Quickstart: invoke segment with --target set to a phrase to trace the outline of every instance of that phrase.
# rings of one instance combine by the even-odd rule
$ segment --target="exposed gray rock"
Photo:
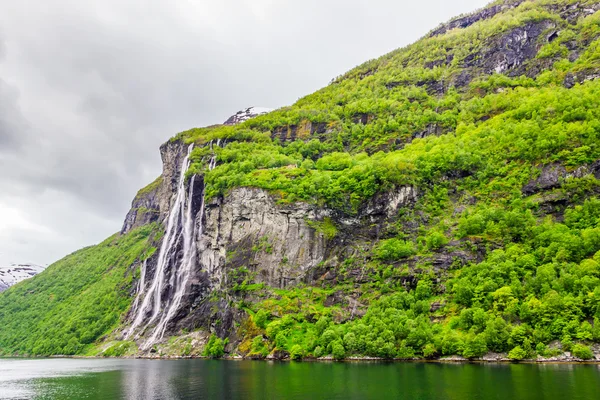
[[[584,70],[576,73],[577,74],[568,73],[565,77],[563,82],[563,86],[569,89],[573,87],[578,83],[580,84],[584,83],[588,81],[592,81],[596,80],[600,78],[600,73],[594,70]]]
[[[120,234],[124,234],[136,228],[157,221],[160,215],[160,207],[158,201],[158,194],[160,183],[148,191],[140,191],[134,199],[130,210],[127,214]],[[161,176],[157,182],[162,182],[162,176]]]
[[[525,0],[517,0],[509,4],[497,5],[485,8],[481,10],[471,14],[457,18],[437,28],[429,34],[429,37],[439,36],[453,29],[463,29],[468,27],[479,21],[493,18],[496,15],[504,10],[515,7],[521,4]]]
[[[522,193],[528,196],[542,191],[552,189],[560,186],[560,180],[566,176],[566,170],[561,164],[550,164],[543,167],[542,168],[540,175],[537,179],[532,180],[522,188]]]
[[[416,138],[421,138],[421,139],[426,137],[435,135],[436,136],[442,135],[444,132],[444,130],[441,124],[436,123],[432,123],[427,126],[423,131],[415,132],[413,135],[413,139]]]
[[[248,188],[237,188],[224,198],[213,199],[206,207],[203,231],[197,242],[200,268],[208,273],[212,282],[219,287],[226,283],[227,278],[225,264],[230,268],[246,266],[254,273],[256,282],[263,282],[274,287],[284,287],[299,283],[307,272],[325,259],[325,253],[328,239],[309,225],[308,220],[320,220],[330,215],[329,211],[303,203],[297,203],[292,206],[278,206],[270,195],[263,190]]]
[[[576,3],[563,5],[559,4],[551,4],[548,6],[551,11],[558,14],[565,20],[571,24],[576,24],[578,20],[594,13],[600,9],[600,4],[582,4],[579,2]]]
[[[502,35],[499,39],[492,41],[492,45],[479,57],[468,66],[479,66],[483,67],[486,73],[507,73],[514,76],[519,75],[525,72],[524,68],[520,68],[525,62],[534,58],[537,54],[541,45],[538,40],[541,35],[550,28],[554,26],[554,23],[550,21],[540,21],[538,22],[531,22],[522,26],[517,27]]]
[[[156,182],[152,184],[150,190],[143,189],[137,194],[132,203],[132,206],[125,219],[123,226],[120,234],[124,234],[135,228],[157,220],[164,221],[169,211],[175,195],[181,170],[182,161],[186,154],[188,146],[177,140],[166,142],[161,146],[160,150],[163,167],[163,172]]]

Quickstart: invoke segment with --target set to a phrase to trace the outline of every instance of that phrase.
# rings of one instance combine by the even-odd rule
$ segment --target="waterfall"
[[[168,266],[172,263],[176,263],[177,248],[182,236],[184,244],[184,261],[190,252],[189,248],[195,246],[190,246],[192,241],[192,230],[193,221],[186,221],[192,218],[190,209],[193,185],[190,185],[190,198],[187,203],[189,212],[185,212],[185,176],[190,164],[189,157],[193,148],[193,144],[188,147],[187,153],[182,163],[176,196],[168,217],[167,228],[160,248],[154,275],[152,282],[142,301],[140,307],[135,310],[135,317],[127,335],[128,339],[139,328],[144,332],[151,324],[155,322],[161,313],[161,296],[165,288],[165,277],[168,273]],[[135,303],[139,303],[141,298],[144,294],[144,287],[138,293]],[[155,339],[160,335],[156,328],[151,337]],[[178,267],[174,265],[172,277],[176,274]],[[170,309],[170,300],[166,299],[166,307]],[[188,258],[186,262],[191,263],[195,261]],[[151,340],[147,342],[148,347],[153,344]],[[151,310],[151,317],[147,317]],[[161,325],[163,317],[157,327]],[[181,229],[182,226],[187,228]],[[176,290],[180,290],[179,286]]]
[[[139,306],[140,300],[140,293],[144,292],[145,284],[145,277],[147,264],[147,260],[148,259],[144,260],[142,265],[139,283],[138,282],[137,294],[136,298],[132,307],[132,311],[135,312],[137,311]]]
[[[169,213],[166,232],[161,245],[154,274],[149,288],[144,295],[146,283],[146,263],[143,264],[138,291],[132,310],[134,317],[133,322],[126,335],[127,340],[137,331],[136,339],[146,332],[151,325],[155,324],[142,349],[147,350],[155,343],[163,338],[168,323],[176,317],[179,311],[187,289],[188,283],[197,264],[197,252],[195,238],[202,234],[204,213],[204,188],[202,188],[202,199],[198,216],[193,214],[193,193],[196,176],[192,176],[186,197],[185,182],[185,176],[190,164],[189,157],[194,145],[190,145],[182,164],[175,200]],[[214,169],[216,165],[216,155],[213,151],[208,163],[208,170]],[[220,147],[221,141],[217,139],[216,146]],[[213,150],[213,141],[208,145]],[[199,224],[194,223],[198,220]]]

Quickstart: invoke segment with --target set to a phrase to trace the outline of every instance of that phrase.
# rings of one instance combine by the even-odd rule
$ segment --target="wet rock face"
[[[123,226],[121,230],[121,234],[125,234],[133,229],[143,225],[157,221],[164,221],[170,210],[174,195],[177,191],[178,180],[181,172],[182,161],[186,154],[187,146],[183,143],[179,141],[169,141],[161,146],[160,150],[163,166],[163,172],[155,184],[153,184],[150,190],[144,190],[140,191],[133,200],[131,208],[126,217]]]
[[[523,26],[515,28],[503,35],[492,44],[484,55],[477,59],[481,62],[474,61],[469,65],[468,61],[466,66],[482,66],[487,74],[496,73],[508,73],[509,76],[515,76],[520,75],[526,71],[522,67],[525,62],[534,58],[541,46],[538,40],[542,34],[550,28],[554,26],[554,22],[546,21],[531,22]]]
[[[594,13],[600,9],[600,4],[582,4],[578,1],[577,3],[565,5],[559,5],[553,4],[549,6],[551,11],[557,13],[565,20],[571,24],[576,24],[579,19],[585,17]]]
[[[593,175],[596,179],[600,179],[600,160],[598,160],[588,165],[582,166],[571,172],[569,174],[563,165],[557,163],[549,164],[542,167],[539,177],[528,182],[522,189],[522,193],[527,196],[529,196],[541,192],[557,188],[561,186],[563,179],[568,178],[582,178],[589,175]]]
[[[566,170],[561,164],[550,164],[543,167],[539,177],[531,181],[523,187],[522,192],[523,194],[528,196],[539,192],[555,188],[560,186],[560,180],[566,176]]]
[[[307,272],[325,259],[327,250],[327,239],[310,226],[308,221],[318,221],[329,215],[329,211],[299,202],[291,206],[277,206],[269,194],[262,190],[247,188],[240,188],[231,192],[226,198],[212,200],[206,208],[202,235],[198,239],[199,262],[202,270],[207,271],[216,286],[222,286],[227,283],[228,271],[239,269],[243,267],[249,269],[256,282],[261,282],[274,287],[284,287],[299,283]]]

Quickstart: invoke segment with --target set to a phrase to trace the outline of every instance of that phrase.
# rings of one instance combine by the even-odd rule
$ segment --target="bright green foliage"
[[[121,357],[125,355],[130,352],[133,347],[135,350],[135,344],[127,341],[118,342],[106,349],[102,354],[102,356],[107,357]]]
[[[308,225],[315,229],[317,232],[321,233],[328,239],[333,239],[337,234],[337,228],[333,222],[331,218],[327,217],[320,221],[307,221]]]
[[[573,347],[572,352],[574,356],[584,360],[588,360],[593,358],[594,356],[592,352],[588,346],[581,344],[575,344]]]
[[[293,360],[298,360],[302,359],[303,355],[303,347],[297,344],[292,347],[290,351],[290,358]]]
[[[203,356],[213,358],[221,358],[224,354],[225,341],[213,334],[212,334],[209,339],[207,343],[203,352]]]
[[[508,358],[509,358],[516,361],[521,360],[527,357],[527,353],[519,346],[517,346],[511,350],[508,354]]]
[[[259,356],[263,358],[266,357],[269,353],[269,351],[268,347],[264,341],[262,336],[256,336],[253,340],[252,342],[251,351],[250,355],[257,356]]]
[[[237,125],[192,129],[172,139],[195,144],[188,173],[204,175],[207,200],[243,186],[266,189],[279,203],[307,202],[327,209],[332,217],[306,222],[334,244],[343,235],[352,236],[338,218],[361,219],[379,194],[412,186],[419,198],[381,224],[360,227],[378,231],[376,240],[341,250],[322,264],[336,274],[336,280],[280,289],[252,283],[253,278],[243,267],[227,299],[238,299],[242,309],[251,309],[255,326],[244,339],[250,356],[264,357],[276,349],[289,351],[292,358],[332,356],[336,359],[356,355],[403,359],[457,355],[475,359],[490,351],[508,353],[513,360],[556,353],[550,342],[561,341],[564,350],[589,355],[582,344],[600,341],[600,180],[586,173],[600,157],[600,79],[587,79],[567,89],[564,79],[580,74],[594,78],[600,68],[600,11],[568,24],[554,11],[568,4],[592,4],[586,0],[531,0],[467,27],[424,39],[415,44],[366,63],[333,80],[331,84],[287,107]],[[0,353],[75,353],[115,326],[130,302],[125,295],[132,279],[125,271],[139,257],[146,243],[140,232],[70,255],[43,274],[0,295]],[[482,69],[464,66],[483,58],[491,43],[517,27],[550,20],[561,34],[549,43],[551,31],[543,32],[536,44],[540,50],[535,59],[526,62],[528,76],[486,75]],[[554,162],[569,173],[558,184],[534,194],[524,194],[523,187],[540,174],[540,167]],[[253,254],[273,254],[272,238],[264,237],[254,243]],[[471,81],[463,87],[447,86],[468,72]],[[220,357],[222,344],[215,336],[210,347]],[[214,150],[218,165],[209,171],[206,164]],[[205,146],[214,139],[226,139],[224,147]],[[324,306],[329,295],[336,299],[335,305]]]
[[[335,359],[338,360],[344,359],[346,355],[346,351],[344,348],[343,344],[338,340],[338,341],[333,342],[331,346],[332,348],[332,354]]]
[[[415,254],[416,250],[415,245],[411,242],[409,242],[393,238],[381,241],[380,243],[373,251],[375,257],[383,261],[393,261],[408,257]]]
[[[254,322],[256,326],[262,329],[266,329],[267,318],[267,314],[264,310],[260,309],[254,316]]]
[[[109,333],[118,325],[131,303],[130,291],[134,271],[130,268],[135,262],[139,263],[149,248],[148,242],[155,225],[140,228],[122,236],[115,235],[98,245],[80,250],[50,266],[42,273],[11,288],[0,296],[0,354],[41,355],[63,354],[68,355],[82,353],[101,336]],[[122,350],[112,349],[116,354]]]

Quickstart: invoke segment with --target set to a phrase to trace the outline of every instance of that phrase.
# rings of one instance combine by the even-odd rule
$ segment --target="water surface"
[[[600,399],[600,365],[472,364],[398,363],[275,363],[255,361],[169,360],[62,359],[23,360],[0,359],[0,399],[165,399],[245,399],[395,399],[444,400],[495,399],[556,400]]]

